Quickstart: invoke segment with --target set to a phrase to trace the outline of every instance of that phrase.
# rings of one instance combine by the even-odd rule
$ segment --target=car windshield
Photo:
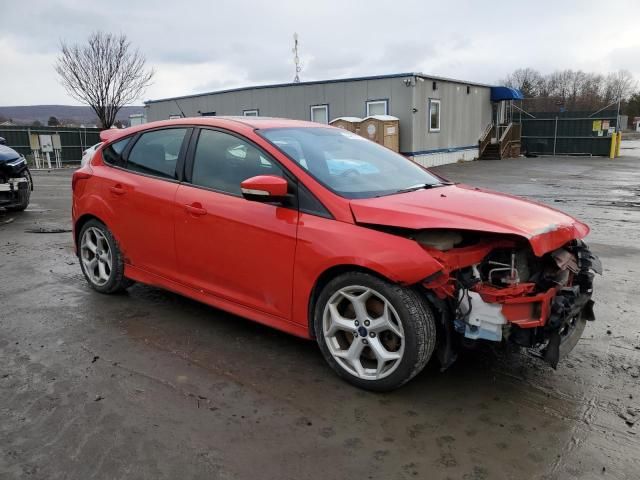
[[[319,181],[337,194],[347,198],[371,198],[441,185],[442,181],[406,158],[386,148],[352,133],[338,129],[318,127],[320,128],[279,128],[262,130],[258,132],[271,143],[304,168]]]

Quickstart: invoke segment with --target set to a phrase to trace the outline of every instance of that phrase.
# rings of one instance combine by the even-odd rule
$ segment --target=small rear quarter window
[[[123,167],[125,166],[125,162],[122,156],[122,154],[126,147],[130,139],[128,138],[121,140],[113,143],[104,148],[102,154],[104,162],[111,165],[116,166]]]

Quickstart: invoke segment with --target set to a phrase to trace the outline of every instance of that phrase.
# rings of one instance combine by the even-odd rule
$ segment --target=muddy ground
[[[134,478],[173,479],[407,479],[640,478],[640,159],[629,157],[614,160],[590,158],[554,158],[463,163],[436,169],[452,179],[518,194],[548,203],[586,220],[593,228],[589,243],[603,261],[606,275],[596,280],[596,322],[589,324],[575,351],[556,371],[529,356],[488,351],[466,353],[450,370],[441,374],[433,363],[407,386],[391,394],[373,394],[355,389],[339,380],[325,364],[315,345],[155,288],[136,284],[126,295],[102,296],[87,287],[72,251],[70,233],[31,233],[70,228],[70,172],[36,173],[34,198],[28,211],[18,215],[1,215],[0,236],[0,477],[45,479]]]

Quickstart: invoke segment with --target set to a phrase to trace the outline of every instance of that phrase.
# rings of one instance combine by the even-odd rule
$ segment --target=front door
[[[276,162],[245,139],[219,130],[202,129],[199,133],[193,156],[193,164],[190,183],[180,184],[176,196],[176,218],[175,227],[176,249],[181,281],[209,293],[254,309],[288,319],[290,315],[298,214],[297,209],[246,200],[241,196],[240,182],[255,175],[284,175]]]

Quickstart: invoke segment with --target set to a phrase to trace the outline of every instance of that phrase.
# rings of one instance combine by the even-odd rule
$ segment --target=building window
[[[211,111],[205,112],[199,111],[198,114],[199,112],[201,116],[206,117],[216,116],[216,112],[215,111]]]
[[[440,108],[441,104],[440,100],[434,99],[429,99],[429,110],[428,108],[429,116],[429,132],[440,132]]]
[[[384,99],[385,100],[375,100],[366,102],[366,116],[381,115],[388,115],[388,100]]]
[[[243,116],[251,116],[255,117],[259,116],[259,111],[258,109],[254,109],[252,110],[244,110],[243,112]]]
[[[182,118],[182,115],[178,114],[172,114],[169,116],[169,120],[173,120]]]
[[[328,124],[329,120],[328,105],[319,105],[311,106],[310,113],[310,118],[312,122],[324,124]]]

